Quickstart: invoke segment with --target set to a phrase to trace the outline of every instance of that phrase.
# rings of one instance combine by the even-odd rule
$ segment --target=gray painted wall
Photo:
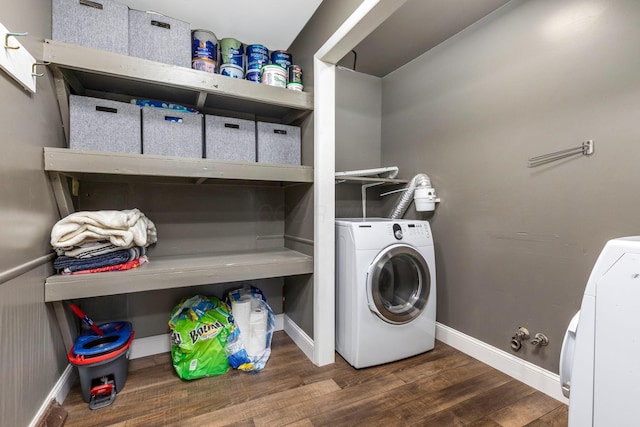
[[[381,145],[382,87],[382,79],[339,67],[336,70],[336,144],[335,163],[336,171],[366,169],[380,167]]]
[[[382,79],[380,78],[338,67],[336,73],[336,141],[335,170],[339,171],[369,169],[393,165],[382,165],[380,157],[381,153],[382,86]],[[336,185],[336,218],[355,217],[362,217],[362,204],[361,185],[354,183],[343,183]],[[367,188],[367,216],[380,216],[380,200],[378,196],[386,187]]]
[[[0,159],[0,249],[0,308],[0,359],[1,363],[0,402],[1,424],[9,426],[21,426],[29,424],[67,365],[66,356],[51,307],[44,304],[44,280],[51,272],[50,262],[45,256],[50,253],[49,238],[51,227],[59,218],[49,182],[43,170],[43,146],[64,146],[59,113],[51,73],[37,80],[37,93],[33,95],[25,91],[4,72],[0,72],[0,128],[2,132],[2,155]],[[19,40],[35,58],[42,58],[42,40],[51,34],[51,2],[37,0],[27,0],[20,2],[3,2],[2,24],[11,31],[31,33]],[[44,68],[39,67],[38,72],[43,72]]]
[[[556,373],[562,337],[570,318],[578,310],[587,278],[596,259],[606,241],[615,237],[640,234],[637,193],[640,171],[636,163],[639,155],[640,73],[640,2],[633,0],[548,0],[514,1],[383,79],[382,163],[399,164],[405,178],[422,171],[430,175],[442,201],[431,219],[436,246],[438,297],[437,321],[508,352],[509,340],[519,325],[549,335],[549,347],[537,349],[528,344],[516,355]],[[576,146],[588,138],[596,141],[596,152],[591,158],[580,156],[533,169],[527,168],[527,158]],[[410,210],[406,217],[423,217]]]

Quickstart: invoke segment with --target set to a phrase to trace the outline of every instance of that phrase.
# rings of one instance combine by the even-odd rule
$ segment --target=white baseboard
[[[276,315],[275,316],[275,331],[283,331],[284,329],[284,320],[285,314],[278,314]]]
[[[134,339],[131,345],[130,359],[135,359],[152,355],[170,352],[171,348],[170,335],[166,334]],[[275,317],[275,331],[279,331],[283,330],[284,314],[277,314]]]
[[[170,352],[171,348],[171,342],[169,333],[141,338],[135,338],[131,344],[131,352],[129,356],[130,359],[135,359],[162,353]]]
[[[284,330],[285,332],[312,362],[314,360],[313,356],[314,352],[314,342],[296,323],[291,320],[288,316],[284,315]]]
[[[559,401],[568,404],[568,400],[562,394],[560,384],[559,375],[553,373],[504,351],[494,347],[442,324],[436,322],[436,339],[455,348],[460,351],[542,392]]]
[[[134,339],[132,343],[130,359],[134,359],[162,353],[169,352],[171,347],[169,334],[164,334],[147,337]],[[277,314],[275,317],[275,331],[284,331],[301,349],[308,358],[313,360],[313,340],[287,316],[284,314]]]
[[[51,401],[54,400],[61,404],[65,399],[69,392],[77,377],[77,373],[71,364],[68,364],[60,377],[46,398],[38,411],[30,423],[28,427],[36,427],[42,421],[42,417],[44,417]]]

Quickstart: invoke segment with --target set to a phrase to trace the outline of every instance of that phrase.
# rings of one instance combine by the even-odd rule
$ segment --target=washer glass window
[[[409,322],[415,318],[424,310],[429,293],[430,283],[430,275],[428,266],[422,255],[410,246],[400,244],[391,246],[379,254],[371,265],[368,276],[368,283],[370,303],[374,312],[381,318],[389,323],[400,324]]]

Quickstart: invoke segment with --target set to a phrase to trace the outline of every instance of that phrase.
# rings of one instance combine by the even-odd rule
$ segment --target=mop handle
[[[75,304],[71,303],[70,306],[71,310],[87,325],[97,334],[101,336],[105,335],[104,334],[102,330]]]

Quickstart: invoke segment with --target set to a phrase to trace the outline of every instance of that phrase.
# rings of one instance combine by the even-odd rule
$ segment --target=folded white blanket
[[[157,232],[154,224],[140,210],[135,209],[118,211],[113,210],[91,211],[84,211],[73,213],[57,222],[52,229],[51,236],[51,244],[54,249],[62,249],[69,250],[76,246],[80,246],[87,243],[101,241],[108,241],[119,247],[142,246],[147,246],[157,241]]]

